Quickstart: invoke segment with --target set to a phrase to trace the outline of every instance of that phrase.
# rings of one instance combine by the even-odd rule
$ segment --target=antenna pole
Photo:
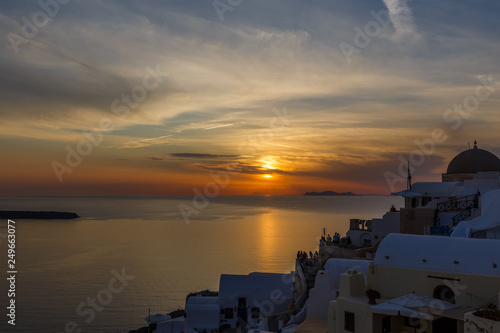
[[[407,191],[411,190],[412,185],[411,182],[411,177],[412,179],[411,175],[410,170],[409,164],[410,166],[410,162],[408,160],[408,168],[407,185]]]

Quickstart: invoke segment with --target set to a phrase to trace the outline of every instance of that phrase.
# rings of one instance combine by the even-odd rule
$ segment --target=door
[[[248,313],[248,311],[246,303],[246,297],[239,297],[238,299],[237,318],[237,326],[241,326],[246,327],[247,323]]]
[[[440,318],[433,321],[433,332],[446,333],[457,333],[457,320],[449,318],[446,318],[442,317],[444,318]]]
[[[387,333],[392,331],[391,326],[391,317],[389,316],[382,318],[382,331],[383,333]]]

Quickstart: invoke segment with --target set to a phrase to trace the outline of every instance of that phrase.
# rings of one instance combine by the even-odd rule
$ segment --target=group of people
[[[336,232],[333,237],[333,244],[339,244],[340,240],[340,234]],[[332,236],[331,238],[329,234],[328,236],[330,239],[330,243],[332,240]],[[327,240],[328,242],[328,237]]]
[[[319,255],[317,250],[313,255],[312,251],[309,251],[309,256],[308,258],[308,253],[305,251],[298,251],[297,255],[297,259],[304,260],[309,259],[317,259]]]
[[[339,233],[335,232],[334,236],[332,237],[329,233],[326,239],[322,235],[320,242],[320,246],[327,245],[327,246],[336,245],[350,245],[351,241],[350,237],[348,237],[342,241]]]
[[[318,251],[315,251],[314,255],[311,250],[310,252],[309,250],[309,256],[308,253],[305,251],[298,251],[297,255],[297,259],[299,260],[302,265],[307,265],[309,266],[314,265],[312,266],[316,265],[319,255]]]
[[[322,245],[338,245],[340,242],[340,234],[336,232],[333,237],[329,234],[328,235],[326,238],[326,240],[324,236],[321,237],[321,241]]]

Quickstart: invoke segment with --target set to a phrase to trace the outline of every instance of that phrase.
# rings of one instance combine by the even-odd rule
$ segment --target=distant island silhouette
[[[17,219],[75,219],[81,217],[75,213],[67,212],[43,211],[0,211],[0,219],[10,219],[14,220]]]
[[[357,194],[355,194],[349,191],[350,192],[341,192],[341,193],[333,191],[325,191],[321,192],[308,192],[303,195],[306,196],[360,196]]]

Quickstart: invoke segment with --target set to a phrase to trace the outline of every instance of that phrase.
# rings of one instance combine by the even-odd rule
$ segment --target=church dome
[[[472,173],[494,171],[500,171],[500,159],[495,155],[488,151],[481,149],[477,148],[476,141],[474,147],[474,148],[466,150],[456,156],[449,164],[447,170],[447,174],[455,174]]]

